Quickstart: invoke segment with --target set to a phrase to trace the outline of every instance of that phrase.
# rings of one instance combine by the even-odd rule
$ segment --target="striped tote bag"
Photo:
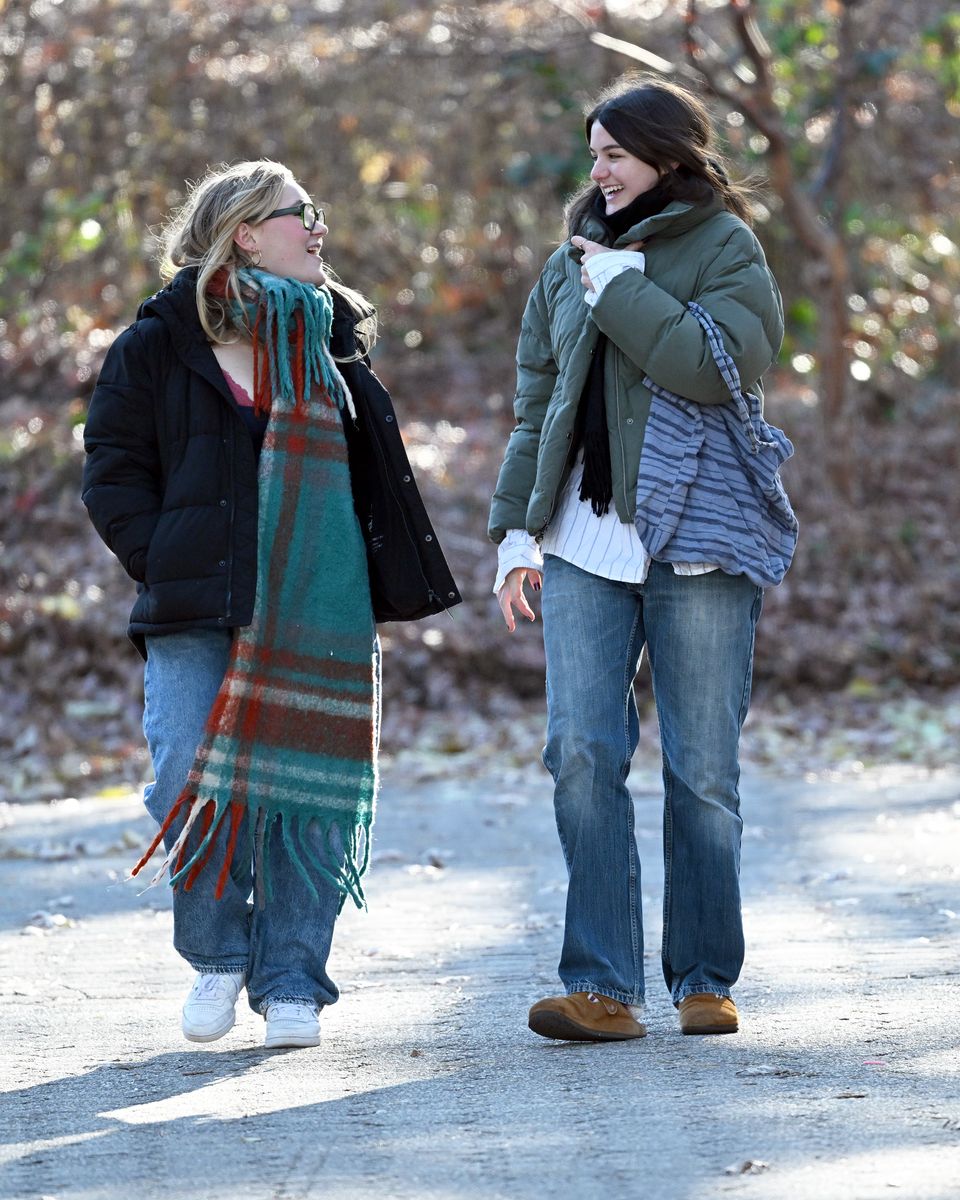
[[[642,542],[652,558],[666,562],[713,562],[728,574],[743,574],[760,587],[779,585],[792,559],[798,537],[798,523],[779,476],[780,466],[794,454],[793,445],[782,431],[764,422],[759,396],[743,392],[736,366],[725,349],[718,326],[701,306],[692,301],[687,307],[705,329],[717,366],[731,394],[729,403],[702,406],[666,390],[646,376],[643,382],[653,395],[640,462],[635,523]]]

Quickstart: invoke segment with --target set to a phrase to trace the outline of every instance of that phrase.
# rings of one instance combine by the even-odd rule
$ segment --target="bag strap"
[[[706,332],[709,346],[718,369],[726,385],[745,431],[750,440],[752,453],[757,453],[762,447],[775,448],[776,442],[764,440],[757,435],[752,409],[759,419],[760,408],[759,398],[751,393],[743,393],[740,377],[735,362],[726,350],[720,329],[709,313],[694,301],[689,301],[687,307]],[[655,396],[675,403],[691,403],[682,397],[662,387],[645,375],[642,382]]]

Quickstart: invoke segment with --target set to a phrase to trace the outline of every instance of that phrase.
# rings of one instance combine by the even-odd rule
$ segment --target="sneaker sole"
[[[556,1040],[583,1041],[607,1041],[634,1040],[646,1036],[646,1028],[641,1025],[638,1033],[612,1033],[593,1030],[580,1025],[562,1014],[544,1010],[529,1016],[528,1026],[533,1032],[543,1037]]]
[[[264,1048],[268,1049],[279,1048],[306,1048],[320,1045],[321,1039],[319,1035],[279,1035],[267,1036],[264,1042]]]
[[[187,1040],[200,1043],[211,1042],[219,1039],[231,1030],[235,1024],[235,1020],[231,1020],[228,1024],[221,1029],[210,1033],[201,1033],[189,1031],[182,1027],[183,1036]]]

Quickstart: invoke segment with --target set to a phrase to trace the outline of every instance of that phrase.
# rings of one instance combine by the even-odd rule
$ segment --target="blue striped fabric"
[[[798,523],[780,479],[779,468],[795,451],[782,431],[765,423],[758,396],[743,392],[736,366],[725,349],[719,329],[704,309],[692,301],[687,307],[705,329],[713,356],[732,397],[730,403],[703,406],[663,389],[647,376],[643,382],[653,395],[640,462],[635,523],[643,545],[654,559],[670,562],[713,561],[727,574],[744,574],[761,588],[779,584],[790,564],[797,541]]]

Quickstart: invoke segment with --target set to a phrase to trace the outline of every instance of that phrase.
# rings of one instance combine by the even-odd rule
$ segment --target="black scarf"
[[[607,338],[601,331],[598,338],[580,400],[575,423],[574,453],[582,446],[584,453],[584,469],[579,491],[580,500],[590,500],[594,514],[601,516],[607,512],[613,496],[611,463],[604,394],[604,363]],[[603,195],[598,191],[591,212],[602,222],[613,243],[637,223],[663,210],[671,199],[660,185],[641,194],[623,209],[607,215]]]

